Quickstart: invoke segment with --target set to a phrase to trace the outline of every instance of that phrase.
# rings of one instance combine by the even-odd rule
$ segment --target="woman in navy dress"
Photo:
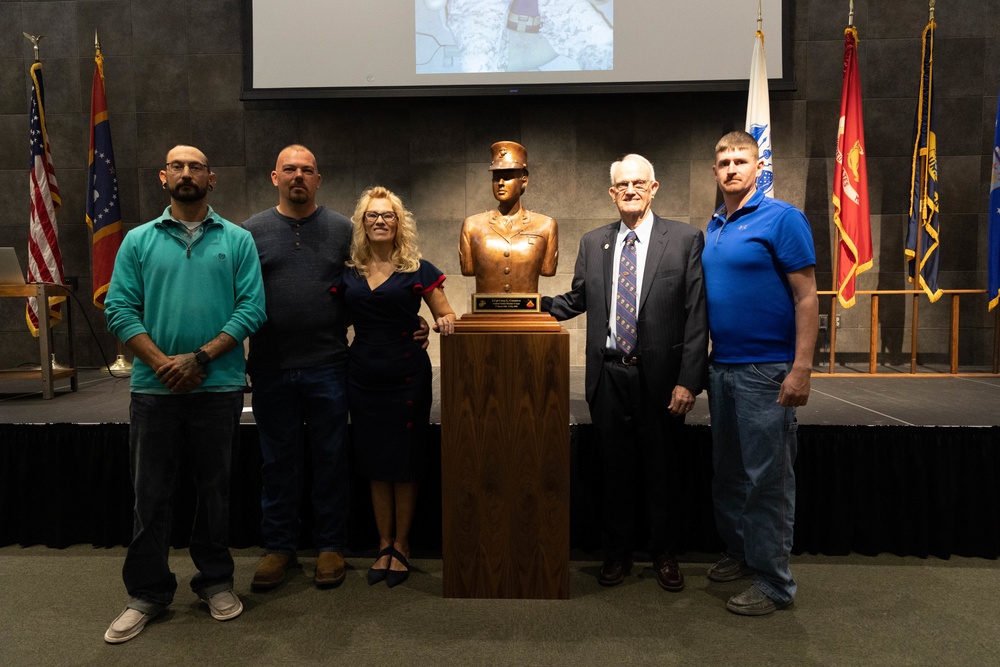
[[[446,277],[433,265],[420,259],[414,218],[394,193],[379,185],[364,191],[351,218],[354,226],[350,260],[343,276],[345,300],[355,335],[349,354],[348,395],[353,433],[355,471],[371,480],[372,503],[380,539],[378,558],[366,577],[370,585],[384,580],[391,587],[405,581],[409,572],[409,550],[408,535],[414,513],[418,479],[422,470],[432,398],[430,360],[420,341],[413,341],[413,332],[420,327],[418,313],[422,302],[427,303],[435,320],[434,329],[444,336],[453,332],[455,316],[441,287]]]

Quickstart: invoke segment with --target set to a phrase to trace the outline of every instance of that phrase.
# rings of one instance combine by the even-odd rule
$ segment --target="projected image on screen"
[[[415,0],[416,74],[558,71],[587,71],[612,70],[614,46],[613,14],[614,0]]]

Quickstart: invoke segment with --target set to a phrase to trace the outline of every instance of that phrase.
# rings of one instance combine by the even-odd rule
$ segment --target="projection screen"
[[[758,14],[758,2],[751,0],[321,0],[245,0],[244,5],[244,99],[387,96],[592,93],[625,91],[728,90],[746,86]],[[790,0],[760,0],[769,80],[775,88],[790,88],[791,45],[787,27]]]

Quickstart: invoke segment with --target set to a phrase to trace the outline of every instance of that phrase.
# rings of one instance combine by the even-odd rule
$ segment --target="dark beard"
[[[289,188],[288,198],[292,203],[301,204],[308,203],[310,196],[308,192],[305,188],[300,186],[301,188],[293,186],[294,187]]]
[[[180,202],[189,203],[203,200],[207,195],[208,191],[207,187],[201,188],[193,182],[182,182],[168,189],[173,200]]]

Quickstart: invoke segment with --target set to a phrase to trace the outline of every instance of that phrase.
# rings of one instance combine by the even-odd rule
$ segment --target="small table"
[[[42,379],[42,394],[44,399],[51,399],[55,397],[54,384],[57,379],[69,378],[72,391],[78,391],[78,377],[74,366],[73,345],[73,333],[69,298],[72,291],[72,286],[47,283],[31,283],[22,285],[0,285],[0,298],[11,297],[36,297],[39,303],[47,305],[49,296],[66,296],[67,300],[63,312],[63,319],[66,323],[68,334],[68,368],[53,369],[52,352],[53,348],[51,327],[45,322],[40,322],[38,337],[40,357],[40,369],[0,369],[0,378]]]

